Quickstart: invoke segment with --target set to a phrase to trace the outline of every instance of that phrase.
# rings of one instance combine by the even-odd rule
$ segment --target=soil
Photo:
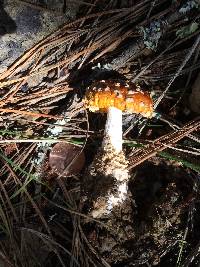
[[[187,224],[187,214],[191,203],[195,197],[195,193],[193,190],[192,179],[190,175],[174,162],[162,161],[157,158],[153,158],[141,166],[136,168],[132,174],[132,178],[129,184],[129,196],[127,200],[119,210],[114,210],[112,214],[104,217],[103,221],[108,228],[107,229],[97,223],[86,223],[84,227],[90,242],[102,257],[113,266],[145,266],[145,262],[151,265],[156,265],[160,264],[161,259],[172,247],[178,247],[178,241],[184,231]],[[164,266],[175,266],[171,262],[170,265],[161,265]]]

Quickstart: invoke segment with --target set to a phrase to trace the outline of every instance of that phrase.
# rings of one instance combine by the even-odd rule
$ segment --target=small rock
[[[57,143],[52,149],[49,156],[49,164],[50,166],[56,173],[61,174],[66,176],[75,175],[79,173],[83,167],[85,162],[85,156],[83,150],[82,152],[82,148],[69,143]]]

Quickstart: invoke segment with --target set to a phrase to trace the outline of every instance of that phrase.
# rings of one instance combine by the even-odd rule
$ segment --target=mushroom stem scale
[[[111,144],[115,152],[118,153],[121,151],[122,151],[122,112],[120,109],[113,107],[109,107],[107,115],[107,119],[105,127],[105,135],[102,146],[103,148],[107,146],[108,142]]]
[[[128,182],[129,178],[128,163],[125,157],[125,155],[122,149],[122,111],[115,107],[108,107],[107,118],[102,146],[101,147],[89,169],[89,174],[87,177],[88,180],[85,185],[93,183],[90,193],[96,197],[93,203],[93,208],[90,213],[91,216],[95,218],[99,218],[112,212],[114,208],[120,207],[127,198],[128,190]]]

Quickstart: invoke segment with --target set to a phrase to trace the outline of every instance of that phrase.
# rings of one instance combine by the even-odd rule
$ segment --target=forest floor
[[[199,266],[200,258],[200,206],[199,202],[200,170],[200,36],[200,4],[199,0],[178,1],[128,0],[124,1],[110,0],[93,0],[81,1],[77,0],[78,12],[70,21],[54,30],[21,55],[0,73],[0,133],[0,162],[1,166],[0,195],[0,265],[17,267],[86,266],[170,266]],[[145,118],[138,114],[123,114],[123,149],[128,165],[130,176],[127,199],[112,217],[93,218],[90,214],[90,202],[85,203],[83,191],[85,178],[102,142],[107,114],[91,112],[85,108],[83,100],[88,89],[94,82],[101,80],[134,84],[149,93],[153,101],[154,113],[152,118]],[[34,1],[18,1],[29,6],[30,10],[48,10],[48,5],[43,1],[36,5]],[[58,11],[65,12],[65,5]],[[51,12],[57,12],[51,7]]]

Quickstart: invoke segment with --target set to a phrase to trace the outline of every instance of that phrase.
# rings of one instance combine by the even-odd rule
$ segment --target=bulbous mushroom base
[[[95,218],[99,218],[110,213],[114,207],[120,206],[125,200],[127,196],[128,185],[127,185],[129,177],[128,168],[128,163],[125,158],[124,151],[116,152],[110,142],[106,142],[103,148],[100,149],[95,158],[93,162],[89,168],[85,176],[83,184],[84,186],[83,191],[91,205],[90,215]]]

